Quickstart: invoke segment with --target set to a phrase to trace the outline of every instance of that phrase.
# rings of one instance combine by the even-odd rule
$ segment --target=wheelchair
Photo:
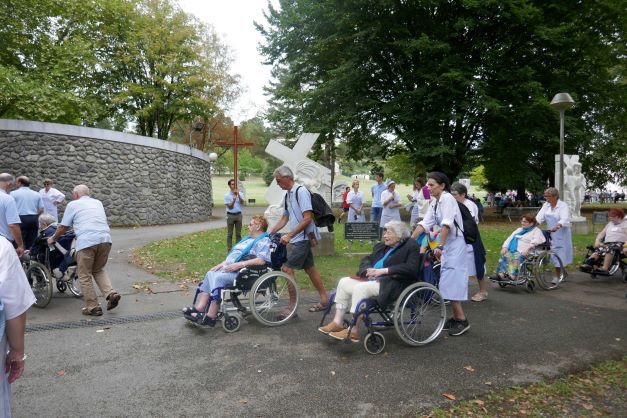
[[[219,289],[222,303],[216,321],[221,321],[222,327],[225,332],[230,333],[238,331],[243,319],[247,319],[251,316],[261,324],[272,327],[282,325],[287,322],[296,315],[299,301],[299,289],[294,279],[280,270],[286,256],[286,246],[280,243],[280,234],[275,234],[270,237],[272,242],[271,247],[271,266],[252,266],[241,269],[232,285]],[[201,290],[198,284],[193,301],[194,307]],[[206,315],[212,298],[211,294],[203,313]],[[188,319],[190,323],[202,328],[208,327]],[[295,302],[290,307],[290,297]]]
[[[348,317],[344,319],[344,324],[348,329],[348,336],[344,341],[349,343],[351,331],[361,317],[367,330],[363,343],[366,352],[373,355],[380,354],[385,349],[386,341],[384,335],[379,331],[394,329],[402,341],[411,346],[422,346],[434,341],[442,331],[446,318],[446,308],[445,303],[438,289],[440,264],[435,257],[430,249],[421,255],[422,259],[420,276],[422,281],[413,283],[404,289],[392,306],[381,306],[375,297],[359,301],[355,314],[347,313]],[[334,303],[336,295],[334,291],[330,296],[319,325],[322,326]]]
[[[604,243],[600,248],[596,249],[592,246],[587,246],[587,252],[583,264],[579,267],[580,271],[590,274],[591,278],[597,278],[597,276],[612,276],[619,270],[621,271],[621,275],[623,282],[627,282],[627,259],[623,252],[624,244],[621,242],[610,242],[608,243]],[[603,265],[605,255],[610,252],[612,253],[612,260],[608,271],[599,270]],[[599,254],[596,260],[590,258],[595,252]]]
[[[515,279],[510,277],[506,272],[506,280],[498,280],[496,276],[490,277],[491,282],[498,284],[502,288],[509,286],[525,286],[525,290],[530,293],[535,291],[536,285],[545,290],[552,290],[557,289],[562,281],[568,276],[561,259],[550,247],[550,231],[543,231],[546,239],[545,243],[539,245],[530,250],[521,262],[518,275]],[[552,283],[555,267],[560,267],[560,276],[557,283]]]
[[[67,289],[76,297],[83,297],[77,273],[77,267],[72,248],[72,243],[75,237],[74,233],[70,230],[60,237],[54,246],[48,246],[47,237],[42,235],[38,236],[28,255],[22,256],[21,262],[32,290],[36,298],[35,307],[44,308],[50,303],[53,291],[53,282],[56,281],[56,286],[59,292],[64,293]],[[56,277],[52,271],[60,267],[65,269],[61,277]]]

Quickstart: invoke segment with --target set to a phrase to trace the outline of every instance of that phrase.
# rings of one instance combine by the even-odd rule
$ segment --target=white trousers
[[[335,303],[343,307],[347,307],[350,302],[350,312],[355,313],[357,308],[357,305],[361,300],[377,296],[379,295],[380,283],[377,281],[365,281],[357,280],[349,277],[340,278],[336,292]]]

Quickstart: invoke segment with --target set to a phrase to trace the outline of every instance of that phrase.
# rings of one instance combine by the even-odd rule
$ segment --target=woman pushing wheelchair
[[[405,287],[418,280],[420,265],[419,247],[417,242],[410,238],[410,233],[406,225],[400,221],[391,221],[384,224],[383,242],[377,243],[374,248],[372,253],[362,259],[356,276],[342,278],[339,282],[335,297],[335,315],[333,320],[326,325],[318,328],[319,331],[339,340],[345,340],[349,337],[352,342],[359,342],[358,324],[353,326],[349,335],[349,330],[343,326],[344,315],[350,307],[350,313],[356,314],[361,300],[377,297],[379,305],[386,306],[398,298]]]
[[[270,265],[271,259],[271,242],[267,233],[268,221],[261,215],[255,215],[248,226],[249,235],[245,237],[232,248],[225,260],[208,271],[200,287],[201,292],[199,295],[195,306],[184,308],[183,313],[186,319],[204,326],[211,326],[215,325],[221,302],[220,297],[220,289],[233,284],[240,270],[245,267]]]

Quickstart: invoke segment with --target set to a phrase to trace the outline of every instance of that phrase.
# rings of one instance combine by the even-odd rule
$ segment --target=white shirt
[[[43,201],[44,212],[49,214],[54,217],[55,222],[58,222],[58,214],[57,205],[65,200],[65,195],[58,190],[52,187],[46,192],[45,188],[42,188],[39,192]]]
[[[17,317],[26,311],[31,305],[35,303],[36,299],[31,289],[18,257],[11,243],[3,237],[0,237],[0,299],[4,307],[6,321]]]
[[[467,198],[466,198],[464,202],[463,203],[469,210],[473,218],[477,224],[479,224],[479,220],[478,213],[479,213],[478,206],[471,200]]]
[[[542,207],[538,214],[536,215],[536,219],[539,225],[545,222],[547,215],[553,215],[553,217],[558,217],[558,221],[554,224],[560,224],[564,227],[571,227],[571,218],[570,209],[566,203],[560,200],[558,200],[555,208],[551,207],[550,203],[545,202]],[[550,226],[547,224],[550,229],[553,225]]]
[[[88,196],[83,196],[73,201],[68,204],[62,220],[60,224],[69,227],[73,226],[77,239],[76,251],[77,251],[103,243],[110,243],[112,242],[104,208],[101,202]]]

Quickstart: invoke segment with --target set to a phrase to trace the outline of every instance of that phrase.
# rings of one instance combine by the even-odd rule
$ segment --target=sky
[[[229,46],[234,57],[232,72],[241,76],[240,84],[244,91],[239,99],[227,113],[233,120],[237,124],[253,117],[266,106],[267,100],[263,93],[263,88],[271,78],[271,67],[262,65],[263,58],[257,50],[258,44],[263,41],[263,37],[254,29],[253,20],[264,24],[263,11],[267,9],[267,0],[178,0],[179,5],[185,12],[193,15],[201,21],[212,25],[221,38],[223,43]]]

